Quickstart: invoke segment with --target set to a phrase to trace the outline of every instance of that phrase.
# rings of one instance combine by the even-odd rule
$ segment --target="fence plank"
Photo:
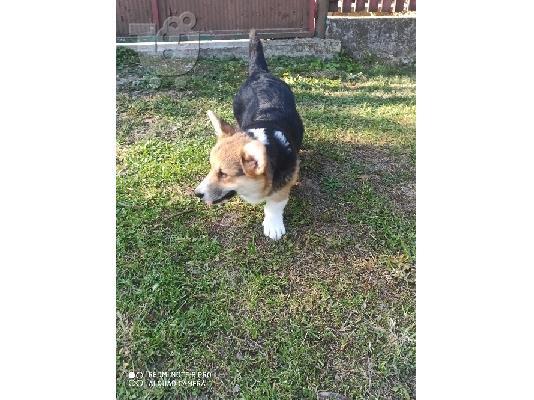
[[[391,6],[392,0],[383,0],[382,2],[382,6],[381,11],[384,12],[392,12],[392,8]]]
[[[408,8],[409,11],[416,11],[416,0],[410,0]]]
[[[317,14],[317,18],[315,22],[315,33],[317,37],[324,39],[325,37],[327,18],[330,3],[329,0],[318,0],[316,4],[317,9],[316,10]],[[312,3],[315,0],[311,0]],[[313,25],[313,20],[312,23]]]
[[[404,0],[396,0],[395,5],[395,12],[400,12],[404,10]]]
[[[158,4],[157,0],[152,0],[151,3],[152,17],[152,21],[155,25],[157,30],[161,27],[160,24],[160,18],[159,13]]]
[[[357,11],[361,11],[365,10],[365,1],[367,0],[356,0],[356,6],[355,10]]]
[[[336,0],[330,0],[329,2],[329,6],[328,11],[331,12],[337,12],[338,10],[338,1]]]
[[[378,10],[378,0],[369,0],[369,12],[377,12]]]
[[[351,11],[351,6],[352,0],[343,0],[342,5],[342,9],[341,11],[345,13]]]

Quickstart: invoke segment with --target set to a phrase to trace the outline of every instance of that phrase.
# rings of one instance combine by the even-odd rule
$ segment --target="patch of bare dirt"
[[[238,211],[232,210],[227,207],[226,209],[222,210],[221,214],[211,224],[209,230],[211,235],[224,247],[232,245],[240,241],[239,238],[247,224],[244,217],[243,213]]]
[[[387,194],[396,210],[401,212],[408,216],[415,217],[416,213],[416,185],[415,181],[408,181],[410,182],[405,182],[395,185]]]

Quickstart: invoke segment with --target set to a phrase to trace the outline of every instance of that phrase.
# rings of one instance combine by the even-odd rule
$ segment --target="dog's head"
[[[218,140],[210,153],[211,170],[201,183],[197,187],[194,192],[196,196],[200,198],[209,205],[222,202],[238,194],[252,202],[261,198],[266,188],[267,156],[265,145],[261,141],[250,138],[246,133],[240,131],[216,116],[212,111],[208,111],[208,116],[214,128]]]

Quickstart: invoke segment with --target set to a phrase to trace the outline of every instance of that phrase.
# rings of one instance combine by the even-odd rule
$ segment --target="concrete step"
[[[219,40],[199,41],[177,42],[151,42],[117,43],[117,46],[130,48],[140,53],[148,55],[161,56],[171,58],[194,58],[198,57],[207,58],[230,58],[234,57],[247,59],[249,39],[236,39],[234,40]],[[278,56],[301,57],[316,57],[324,59],[329,59],[340,53],[341,47],[341,41],[337,39],[301,38],[290,39],[262,40],[264,47],[266,57]]]

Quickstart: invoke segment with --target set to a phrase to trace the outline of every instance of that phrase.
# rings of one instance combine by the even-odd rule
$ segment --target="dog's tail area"
[[[249,75],[255,72],[268,72],[268,67],[264,55],[263,46],[260,39],[257,37],[255,29],[252,29],[249,34]]]

